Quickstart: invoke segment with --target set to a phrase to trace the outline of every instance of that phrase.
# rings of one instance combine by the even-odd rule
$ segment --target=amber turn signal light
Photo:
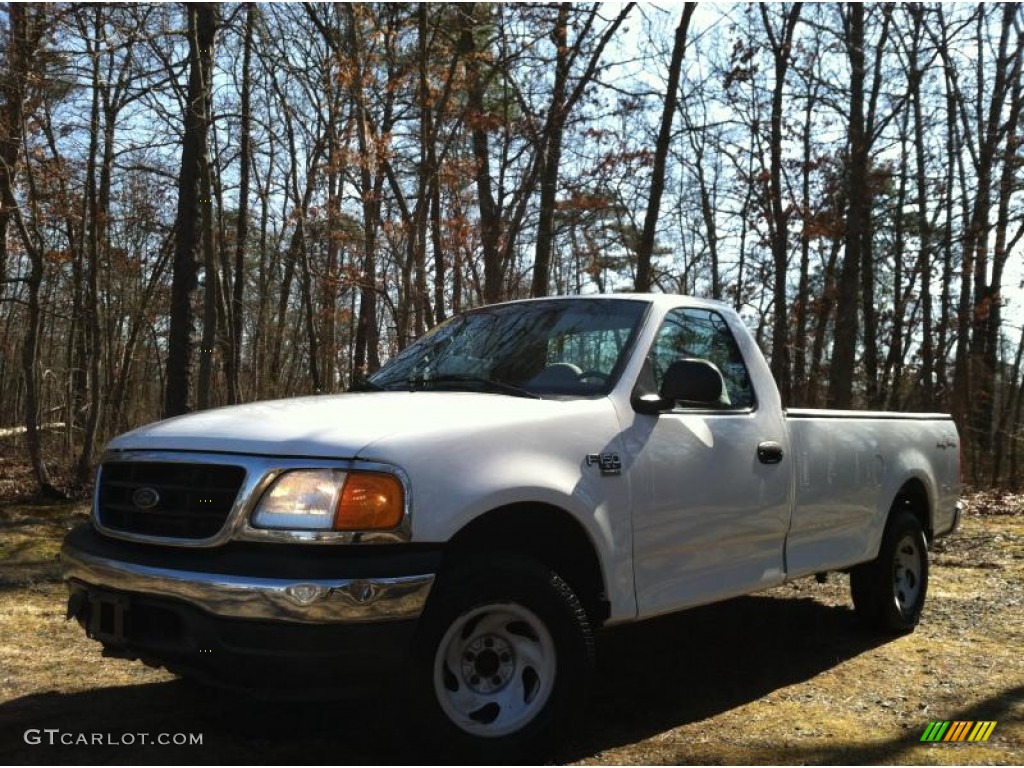
[[[335,530],[349,530],[356,531],[393,529],[401,523],[404,511],[404,496],[401,484],[395,476],[381,473],[349,472],[345,480],[341,497],[336,509],[334,524]]]

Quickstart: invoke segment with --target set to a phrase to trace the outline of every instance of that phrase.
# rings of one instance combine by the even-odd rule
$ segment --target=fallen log
[[[0,438],[8,437],[21,434],[27,432],[27,427],[23,426],[17,426],[19,427],[0,428]],[[37,427],[38,430],[52,430],[65,428],[66,424],[62,422],[54,422],[50,423],[42,424]]]

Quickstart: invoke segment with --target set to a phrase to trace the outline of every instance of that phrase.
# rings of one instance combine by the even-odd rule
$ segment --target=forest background
[[[952,412],[960,429],[966,479],[976,485],[1021,486],[1024,412],[1020,291],[1023,226],[1024,6],[1016,4],[556,4],[9,4],[0,10],[0,431],[0,442],[24,441],[38,490],[51,496],[87,486],[100,447],[114,434],[166,415],[272,397],[344,391],[434,324],[467,307],[518,297],[624,291],[676,292],[719,299],[741,311],[765,351],[786,405]]]

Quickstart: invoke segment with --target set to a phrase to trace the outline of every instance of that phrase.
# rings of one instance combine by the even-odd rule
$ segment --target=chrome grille
[[[239,466],[197,463],[159,462],[108,462],[102,466],[97,497],[99,524],[110,530],[146,536],[199,540],[213,537],[223,528],[245,477],[245,469]]]

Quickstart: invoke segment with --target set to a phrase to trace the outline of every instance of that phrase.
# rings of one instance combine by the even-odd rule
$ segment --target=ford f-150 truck
[[[784,409],[766,362],[737,314],[723,304],[667,294],[538,299],[481,307],[445,321],[398,354],[353,392],[225,407],[167,420],[126,433],[110,442],[98,473],[91,522],[69,533],[62,550],[69,613],[112,655],[140,659],[187,676],[277,693],[360,692],[397,681],[424,732],[493,755],[552,736],[581,707],[597,629],[714,602],[828,571],[849,571],[854,608],[868,624],[887,631],[910,632],[919,620],[928,585],[928,543],[958,525],[959,458],[957,429],[948,415]]]

